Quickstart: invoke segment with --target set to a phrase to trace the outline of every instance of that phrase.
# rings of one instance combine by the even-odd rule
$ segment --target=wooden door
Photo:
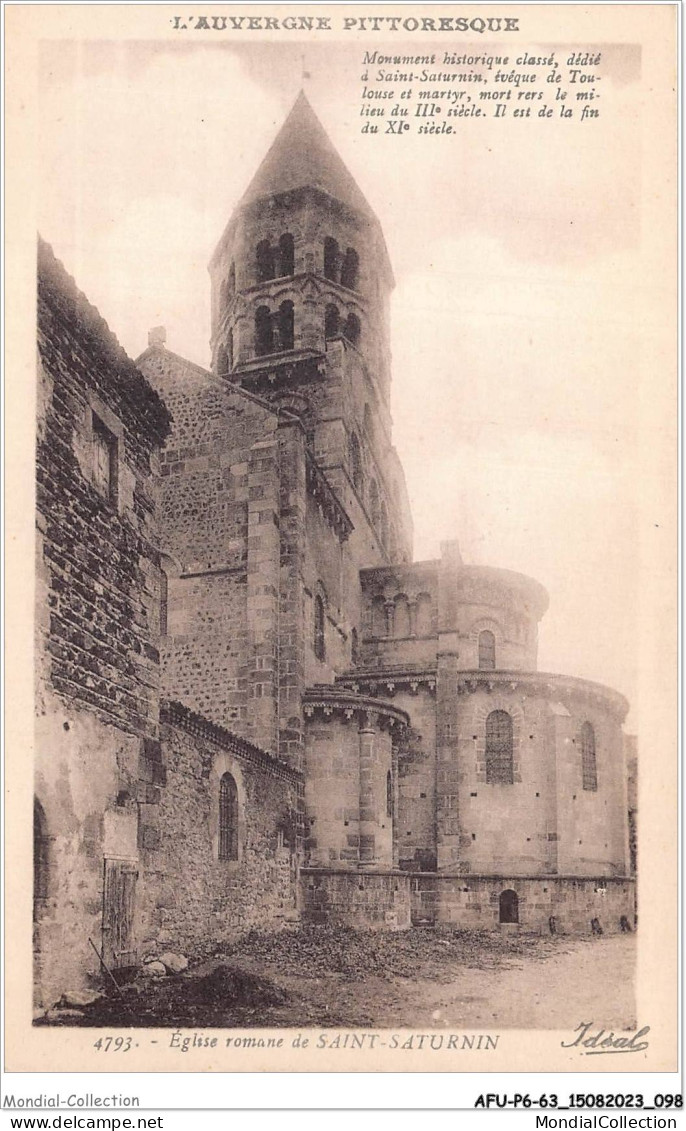
[[[104,870],[102,936],[103,942],[103,958],[109,969],[119,969],[135,965],[137,959],[134,938],[134,921],[136,884],[138,876],[137,862],[125,860],[105,859]]]

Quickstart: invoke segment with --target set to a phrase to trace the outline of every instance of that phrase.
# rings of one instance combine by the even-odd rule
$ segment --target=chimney
[[[153,347],[164,348],[166,340],[166,330],[164,326],[156,326],[158,327],[151,328],[148,333],[148,347]]]

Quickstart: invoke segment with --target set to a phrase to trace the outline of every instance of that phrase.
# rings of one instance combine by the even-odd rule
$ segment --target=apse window
[[[513,784],[514,779],[513,752],[513,722],[511,717],[506,711],[496,710],[489,714],[486,721],[486,748],[485,752],[486,772],[486,781],[490,784]]]
[[[494,633],[488,630],[484,630],[479,634],[478,641],[478,665],[480,670],[491,670],[495,669],[495,638]]]
[[[93,460],[93,480],[96,487],[104,497],[111,501],[116,501],[117,485],[117,459],[118,447],[117,438],[97,415],[93,411],[92,418]]]

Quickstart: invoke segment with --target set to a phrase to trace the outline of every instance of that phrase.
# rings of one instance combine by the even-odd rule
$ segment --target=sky
[[[537,578],[550,592],[551,606],[540,627],[539,669],[577,675],[613,686],[636,701],[640,533],[637,503],[644,338],[640,321],[648,286],[641,221],[640,49],[604,46],[602,115],[595,122],[461,120],[454,137],[400,138],[360,134],[360,45],[307,45],[290,44],[180,46],[166,42],[44,42],[41,53],[41,232],[133,358],[147,346],[147,329],[164,324],[169,348],[201,364],[209,364],[209,258],[221,232],[299,92],[304,66],[309,100],[383,225],[396,280],[392,309],[394,441],[404,464],[415,525],[415,559],[437,557],[441,540],[458,538],[465,561],[517,570]]]

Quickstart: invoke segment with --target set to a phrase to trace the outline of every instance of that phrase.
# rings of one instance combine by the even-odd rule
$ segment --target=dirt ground
[[[581,1020],[616,1030],[635,1028],[634,984],[635,940],[634,934],[580,938],[420,929],[403,932],[357,932],[331,928],[302,928],[275,934],[253,932],[231,947],[202,957],[183,975],[158,979],[138,979],[117,995],[112,993],[77,1014],[60,1017],[59,1009],[37,1023],[100,1026],[307,1027],[459,1029],[500,1028],[575,1028]]]

